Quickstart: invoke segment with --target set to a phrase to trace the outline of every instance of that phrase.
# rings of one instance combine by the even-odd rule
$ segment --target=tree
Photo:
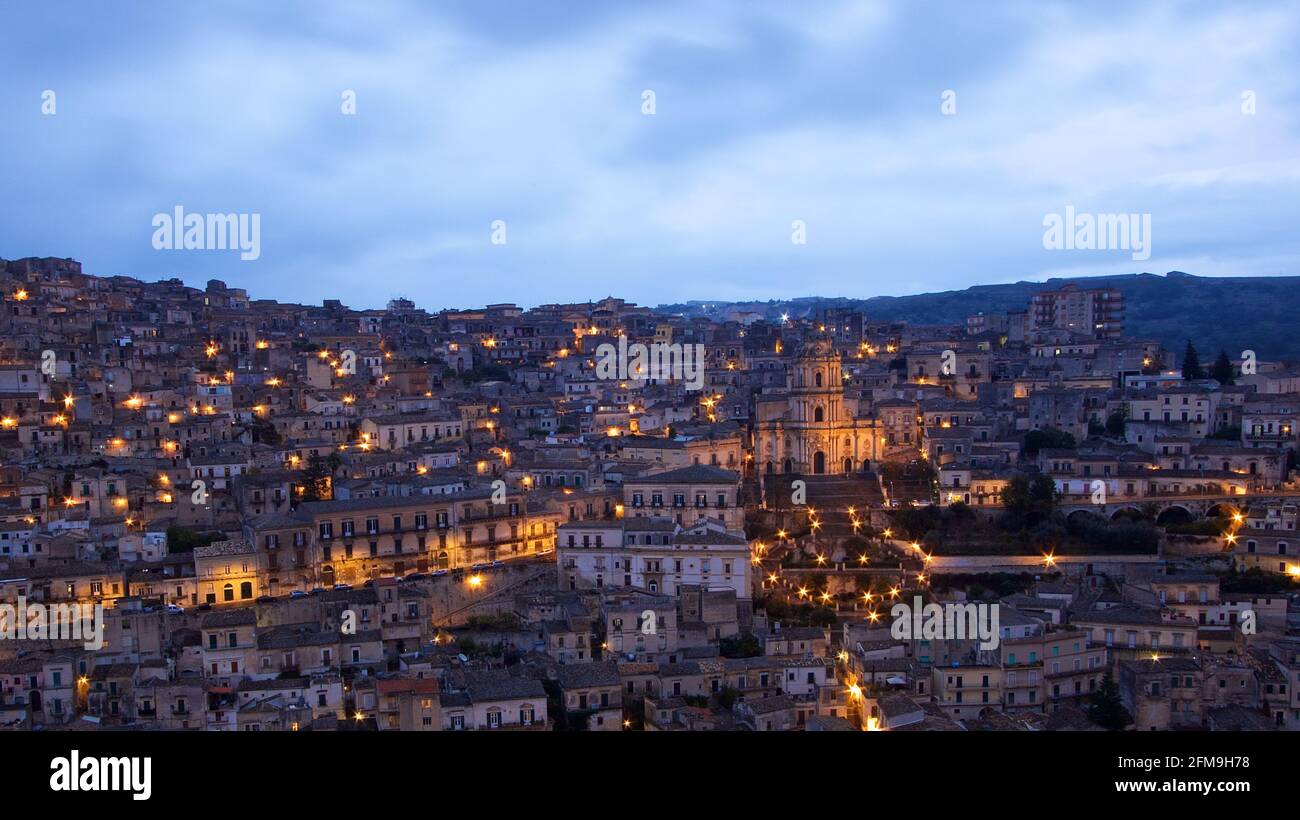
[[[1110,731],[1121,731],[1130,723],[1131,719],[1121,700],[1119,688],[1111,672],[1107,670],[1100,686],[1090,697],[1087,714],[1091,721]]]
[[[1015,522],[1023,528],[1031,527],[1050,516],[1056,500],[1057,494],[1054,481],[1049,475],[1038,473],[1031,479],[1023,474],[1017,474],[1009,481],[1002,495],[1004,506]]]
[[[723,687],[717,694],[716,698],[720,707],[730,710],[738,698],[739,694],[738,690],[730,687]]]
[[[169,554],[185,552],[191,552],[197,547],[206,546],[225,537],[222,532],[212,532],[202,533],[189,528],[174,525],[167,528],[166,533]]]
[[[722,657],[729,658],[742,658],[755,657],[762,654],[762,648],[756,637],[750,634],[721,638],[719,652]],[[769,617],[773,614],[769,608]]]
[[[309,457],[307,465],[304,471],[302,501],[311,501],[328,500],[332,499],[332,474],[342,460],[336,454],[332,454],[328,459],[323,459],[318,454],[314,454]]]
[[[1028,455],[1035,455],[1042,449],[1073,449],[1076,445],[1076,440],[1072,434],[1055,428],[1045,428],[1038,430],[1031,430],[1025,435],[1024,452]]]
[[[1191,381],[1203,378],[1203,373],[1197,352],[1192,342],[1188,340],[1186,346],[1182,366],[1182,374],[1184,381]]]
[[[812,626],[827,627],[833,627],[837,624],[838,620],[835,610],[828,607],[816,607],[810,614],[808,620]]]
[[[1105,429],[1108,435],[1118,438],[1123,438],[1125,433],[1126,419],[1125,413],[1121,410],[1117,410],[1109,415],[1105,424]]]
[[[1226,352],[1222,348],[1211,369],[1210,375],[1222,385],[1228,385],[1233,384],[1235,373],[1233,365]]]

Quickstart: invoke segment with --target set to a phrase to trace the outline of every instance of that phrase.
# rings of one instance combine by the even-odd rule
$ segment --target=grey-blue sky
[[[355,306],[376,306],[399,294],[432,308],[511,300],[529,304],[618,294],[643,302],[906,293],[1053,275],[1178,270],[1215,275],[1300,273],[1298,238],[1300,10],[1277,4],[1093,3],[429,3],[384,0],[362,3],[7,3],[0,12],[0,172],[5,181],[0,256],[75,255],[94,273],[181,277],[195,285],[215,276],[260,296],[313,302],[336,296]],[[1128,253],[1044,251],[1042,219],[1070,205],[1087,212],[1150,212],[1154,233],[1151,259],[1133,263]],[[191,211],[261,213],[263,254],[254,262],[227,251],[154,251],[151,218],[179,204]],[[340,114],[342,90],[357,91],[357,115]],[[508,244],[490,243],[490,223],[506,220]],[[940,94],[957,92],[957,116],[941,115]],[[807,245],[789,242],[794,219],[807,223]],[[57,92],[57,115],[40,113],[45,88]],[[1257,114],[1242,115],[1242,91],[1256,92]],[[656,93],[657,114],[640,113],[645,88]]]

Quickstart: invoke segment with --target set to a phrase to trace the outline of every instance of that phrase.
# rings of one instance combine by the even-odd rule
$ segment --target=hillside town
[[[850,309],[722,309],[710,317],[665,312],[610,296],[584,303],[427,310],[400,296],[381,308],[272,302],[214,279],[203,286],[86,274],[74,259],[24,258],[0,263],[0,729],[127,729],[228,731],[811,731],[1292,730],[1300,728],[1299,366],[1248,351],[1173,349],[1125,333],[1124,294],[1116,288],[1045,287],[1017,312],[972,315],[961,325],[882,322]]]

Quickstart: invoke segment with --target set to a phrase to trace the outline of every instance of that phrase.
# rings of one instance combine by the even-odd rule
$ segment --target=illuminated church
[[[807,341],[789,369],[785,392],[758,396],[755,424],[755,458],[758,469],[764,473],[849,474],[867,471],[883,452],[883,439],[879,420],[858,416],[858,400],[845,398],[839,353],[828,339],[819,338]]]

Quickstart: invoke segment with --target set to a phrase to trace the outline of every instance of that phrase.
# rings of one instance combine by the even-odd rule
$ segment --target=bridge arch
[[[1238,512],[1237,506],[1229,502],[1222,502],[1211,505],[1205,510],[1205,518],[1230,518],[1234,514]]]
[[[1156,518],[1156,524],[1160,526],[1165,526],[1169,524],[1185,523],[1189,523],[1193,521],[1197,518],[1196,514],[1186,506],[1179,504],[1172,504],[1159,512]]]
[[[1111,520],[1114,521],[1125,519],[1139,520],[1143,518],[1141,510],[1133,506],[1125,506],[1113,511],[1110,516]]]

